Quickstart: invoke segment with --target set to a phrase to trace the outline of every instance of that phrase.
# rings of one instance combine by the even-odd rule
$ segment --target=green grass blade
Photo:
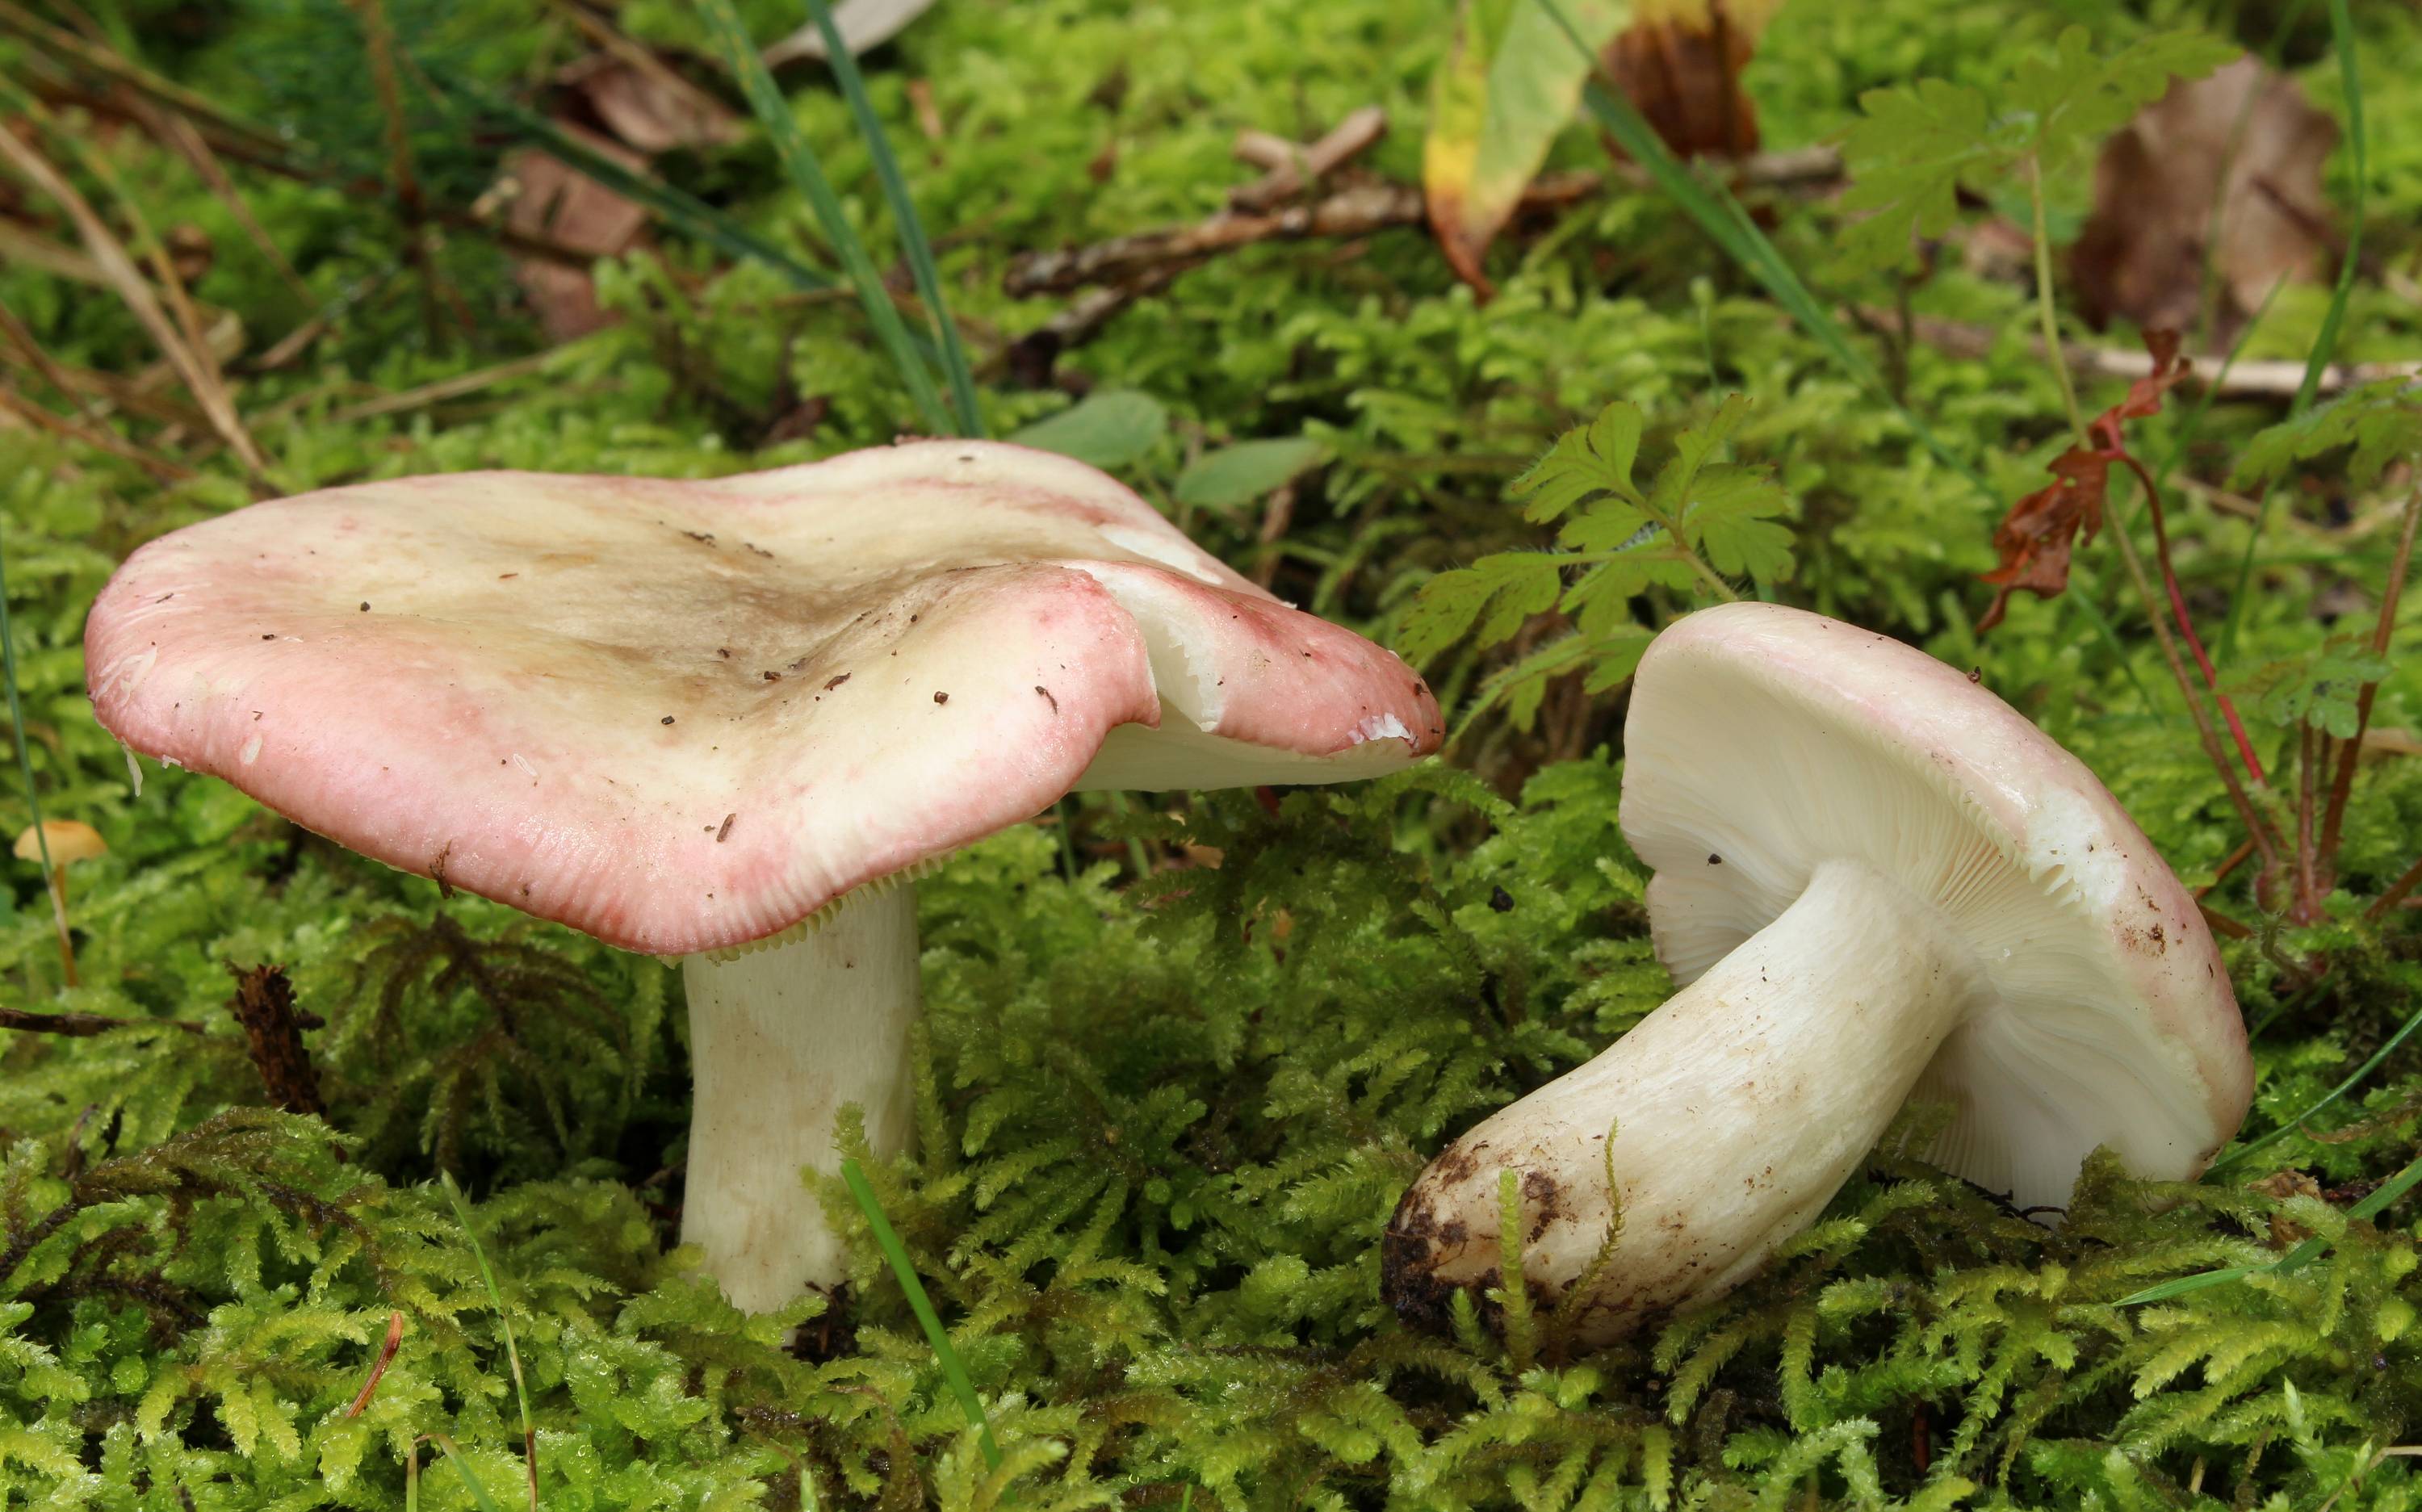
[[[44,875],[49,877],[54,868],[44,830],[35,774],[31,765],[21,699],[12,624],[8,605],[7,568],[5,532],[0,532],[0,683],[4,683],[15,757],[24,786],[31,825],[34,828]]]
[[[2162,1300],[2228,1283],[2261,1272],[2290,1273],[2326,1253],[2332,1244],[2321,1236],[2314,1235],[2268,1266],[2229,1268],[2180,1278],[2147,1288],[2122,1299],[2113,1305],[2129,1306]],[[2416,1158],[2346,1212],[2349,1221],[2366,1221],[2375,1218],[2422,1182],[2422,1158]]]
[[[2358,264],[2367,197],[2367,148],[2356,39],[2348,0],[2329,0],[2333,45],[2337,54],[2345,96],[2352,195],[2345,246],[2336,282],[2288,417],[2294,418],[2309,410],[2318,393],[2320,377],[2332,359],[2350,299]],[[2225,665],[2231,657],[2243,606],[2248,598],[2257,554],[2271,519],[2274,488],[2265,487],[2240,566],[2226,618],[2214,649],[2215,661]]]
[[[2300,1131],[2307,1121],[2351,1092],[2380,1065],[2422,1025],[2422,1010],[2417,1010],[2364,1063],[2336,1086],[2286,1122],[2214,1161],[2206,1173],[2212,1176],[2237,1167],[2261,1150],[2294,1132]]]
[[[839,287],[833,279],[803,263],[722,213],[662,181],[625,166],[539,114],[511,102],[480,92],[439,73],[429,73],[434,86],[461,105],[510,126],[518,138],[643,208],[682,233],[733,259],[764,264],[803,292],[825,292]]]
[[[473,1471],[466,1457],[462,1454],[450,1436],[440,1433],[428,1436],[448,1457],[461,1477],[474,1503],[483,1512],[500,1512],[496,1503]]]
[[[529,1504],[534,1512],[538,1505],[537,1450],[525,1378],[504,1299],[478,1237],[472,1215],[450,1172],[440,1172],[443,1190],[464,1234],[484,1287],[495,1310],[515,1390],[524,1439],[529,1487]],[[451,1453],[448,1441],[439,1436],[438,1441]]]
[[[993,1437],[985,1411],[963,1361],[956,1353],[900,1238],[889,1221],[857,1159],[844,1157],[840,1169],[846,1184],[867,1219],[877,1241],[940,1363],[947,1382],[971,1425],[977,1428],[980,1445],[989,1466],[997,1470],[1002,1463],[1002,1454]]]
[[[888,349],[929,433],[957,433],[923,357],[905,326],[861,238],[849,223],[837,196],[730,0],[700,0],[700,9],[712,34],[729,55],[733,73],[791,180],[807,199],[845,270],[882,344]]]
[[[874,111],[853,55],[833,19],[826,0],[808,0],[809,9],[826,43],[828,65],[850,105],[868,148],[878,181],[891,211],[912,278],[934,324],[962,434],[975,438],[984,435],[970,370],[958,332],[949,315],[932,249],[881,123]]]

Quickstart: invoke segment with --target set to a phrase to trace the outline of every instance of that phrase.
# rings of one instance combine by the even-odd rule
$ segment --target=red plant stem
[[[2200,913],[2208,926],[2217,935],[2233,939],[2246,939],[2254,937],[2254,931],[2246,925],[2212,908],[2199,897],[2196,902]]]
[[[2300,728],[2298,752],[2299,786],[2296,812],[2295,892],[2290,913],[2298,923],[2309,923],[2318,916],[2315,867],[2315,771],[2322,759],[2317,748],[2317,733],[2309,724]]]
[[[2255,850],[2255,842],[2249,839],[2240,843],[2218,866],[2210,882],[2196,890],[2194,895],[2199,901],[2217,889]]]
[[[2263,864],[2258,886],[2269,885],[2283,863],[2277,836],[2268,817],[2253,801],[2222,743],[2180,656],[2169,625],[2162,616],[2140,559],[2126,529],[2114,529],[2112,537],[2130,579],[2145,607],[2158,647],[2180,691],[2197,737],[2255,845]]]
[[[405,1318],[401,1311],[392,1311],[383,1345],[367,1379],[357,1395],[343,1414],[345,1418],[358,1417],[368,1405],[399,1349]]]
[[[2162,508],[2156,483],[2143,465],[2122,449],[2116,454],[2136,475],[2145,490],[2149,518],[2155,536],[2157,559],[2175,620],[2236,743],[2241,758],[2256,785],[2267,785],[2267,779],[2231,700],[2220,689],[2215,669],[2192,623],[2173,565]]]
[[[2358,692],[2356,732],[2341,747],[2322,824],[2320,843],[2320,870],[2325,877],[2333,874],[2336,856],[2340,843],[2343,820],[2378,688],[2378,682],[2367,682]],[[2417,524],[2422,524],[2422,489],[2418,489],[2407,498],[2398,543],[2370,644],[2372,654],[2384,657],[2390,645],[2397,614],[2416,538]]]
[[[2422,858],[2418,859],[2367,907],[2364,917],[2368,921],[2375,921],[2387,912],[2395,908],[2418,886],[2422,886]]]

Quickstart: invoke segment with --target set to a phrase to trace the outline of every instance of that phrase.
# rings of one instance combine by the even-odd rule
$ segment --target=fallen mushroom
[[[1400,1315],[1435,1322],[1458,1289],[1499,1285],[1500,1172],[1520,1174],[1524,1280],[1536,1298],[1565,1309],[1578,1343],[1606,1343],[1662,1311],[1720,1297],[1809,1224],[1910,1099],[1948,1106],[1950,1120],[1927,1158],[2027,1209],[2065,1205],[2085,1156],[2105,1144],[2143,1176],[2191,1179],[2241,1124],[2253,1077],[2232,989],[2194,903],[2115,800],[2084,765],[1971,678],[1902,643],[1795,608],[1742,603],[1691,615],[1659,636],[1639,666],[1627,717],[1622,829],[1655,874],[1647,894],[1654,945],[1681,990],[1595,1060],[1481,1122],[1434,1160],[1401,1201],[1382,1243],[1385,1289]],[[1621,1198],[1617,1242],[1600,1262],[1614,1206],[1609,1171]]]
[[[66,874],[71,864],[104,854],[108,848],[98,832],[89,826],[75,820],[47,819],[37,826],[29,826],[17,836],[12,849],[16,858],[44,863],[65,985],[74,988],[80,983],[70,926],[67,906]]]
[[[101,722],[134,748],[211,773],[354,850],[637,951],[684,958],[696,1087],[683,1231],[736,1304],[761,1312],[843,1276],[840,1245],[799,1184],[801,1167],[835,1170],[834,1117],[857,1104],[879,1158],[910,1141],[907,1037],[919,1002],[914,874],[960,846],[1041,812],[1072,790],[1342,781],[1396,769],[1439,743],[1437,702],[1400,660],[1358,636],[1286,606],[1194,546],[1137,496],[1083,464],[1010,445],[924,441],[701,483],[494,472],[403,479],[257,505],[161,538],[134,555],[99,597],[86,629],[87,687]]]

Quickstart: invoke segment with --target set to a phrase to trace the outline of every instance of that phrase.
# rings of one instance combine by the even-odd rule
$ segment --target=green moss
[[[1454,1132],[1602,1048],[1667,992],[1644,937],[1644,876],[1616,832],[1618,701],[1550,702],[1531,732],[1484,720],[1446,765],[1345,793],[1214,796],[1074,813],[1075,875],[1049,829],[1004,833],[926,882],[919,1159],[870,1171],[981,1392],[1005,1462],[988,1463],[844,1192],[813,1194],[860,1240],[848,1306],[743,1318],[672,1248],[688,1098],[678,986],[666,969],[348,857],[209,780],[152,770],[140,792],[82,699],[81,616],[114,564],[142,541],[249,496],[224,456],[166,489],[114,456],[0,430],[0,513],[31,756],[46,811],[95,824],[113,848],[75,873],[82,989],[60,992],[47,905],[29,867],[0,890],[0,1000],[156,1022],[77,1040],[9,1034],[0,1057],[0,1504],[218,1509],[401,1506],[464,1507],[519,1497],[524,1444],[495,1309],[435,1174],[464,1181],[528,1379],[545,1506],[1637,1506],[2399,1507],[2415,1496],[2398,1447],[2422,1432],[2413,1215],[2349,1224],[2344,1208],[2414,1154],[2422,1055],[2399,1049],[2348,1098],[2225,1180],[2166,1188],[2095,1164],[2058,1234],[1916,1160],[1920,1109],[1768,1274],[1706,1312],[1585,1358],[1540,1314],[1519,1366],[1470,1313],[1442,1339],[1406,1331],[1379,1301],[1376,1240],[1404,1185]],[[1227,438],[1313,434],[1333,459],[1302,484],[1274,570],[1287,597],[1386,637],[1434,571],[1542,541],[1503,488],[1563,429],[1618,397],[1640,405],[1656,456],[1734,389],[1757,399],[1732,446],[1785,485],[1798,561],[1779,595],[1904,635],[1980,675],[2096,767],[2192,885],[2210,881],[2239,832],[2115,566],[2095,547],[2066,600],[2021,600],[1990,640],[1971,630],[1993,517],[2065,441],[2052,383],[2025,351],[2026,291],[1945,267],[1911,292],[1915,310],[2007,330],[1983,359],[1909,353],[1908,402],[1996,485],[1989,500],[1944,470],[1660,203],[1623,193],[1497,251],[1498,298],[1477,306],[1418,231],[1240,251],[1139,301],[1060,370],[1154,394],[1175,425],[1125,476],[1163,504],[1190,457]],[[484,465],[705,477],[887,440],[908,408],[854,313],[668,237],[598,272],[620,325],[542,356],[496,247],[457,229],[440,254],[474,331],[431,339],[391,207],[332,183],[244,175],[246,199],[321,303],[359,296],[300,362],[244,378],[244,414],[292,487]],[[1370,102],[1398,123],[1371,165],[1409,179],[1442,24],[1388,0],[1283,9],[1050,3],[937,6],[871,73],[961,313],[1013,338],[1060,307],[999,291],[1013,250],[1101,238],[1214,211],[1239,127],[1308,133]],[[2422,768],[2394,758],[2365,768],[2327,920],[2228,947],[2261,1078],[2250,1134],[2300,1115],[2422,1007],[2414,929],[2357,918],[2422,835]],[[2052,8],[1891,3],[1784,8],[1749,77],[1773,144],[1804,144],[1847,124],[1861,89],[1928,74],[1974,80],[2057,29]],[[102,8],[123,46],[354,172],[383,172],[377,124],[307,64],[360,57],[346,7],[264,1],[212,9]],[[2246,670],[2317,649],[2316,606],[2366,621],[2392,534],[2320,458],[2261,545],[2237,660]],[[2422,197],[2422,24],[2385,6],[2364,13],[2370,246],[2393,267]],[[196,291],[265,344],[311,314],[176,159],[126,132],[110,148],[153,224],[202,227],[217,254]],[[327,1122],[272,1113],[230,1015],[228,966],[282,965],[309,1012]],[[130,373],[156,357],[137,324],[94,291],[8,266],[0,296],[58,361]],[[578,51],[559,11],[480,5],[432,38],[426,62],[478,88],[517,88]],[[829,261],[759,143],[675,156],[666,174],[811,263]],[[2217,622],[2248,525],[2206,489],[2172,501],[2187,594]],[[878,246],[884,213],[839,97],[799,75],[794,108]],[[2117,1299],[2194,1270],[2273,1261],[2304,1231],[2332,1240],[2321,1261],[2138,1309]],[[2422,315],[2367,280],[2348,326],[2354,356],[2412,356]],[[414,115],[433,193],[478,192],[496,149]],[[2184,475],[2217,483],[2270,407],[2217,404],[2184,454]],[[1831,213],[1778,202],[1771,235],[1801,269],[1830,266]],[[1263,559],[1259,512],[1191,512],[1187,528],[1240,566]],[[2107,41],[2232,13],[2160,2],[2096,21]],[[2295,291],[2252,350],[2301,357],[2321,307]],[[1068,402],[994,374],[983,399],[1001,431]],[[683,8],[647,4],[623,24],[675,48],[700,42]],[[2375,723],[2422,718],[2422,682],[2400,661]],[[383,414],[361,402],[475,373],[488,381]],[[1432,669],[1455,698],[1499,664],[1460,651]],[[2298,42],[2299,76],[2329,106],[2337,69]],[[401,1344],[362,1412],[348,1414],[398,1315]],[[2186,433],[2175,412],[2135,433],[2156,459]],[[2336,969],[2316,992],[2280,968],[2322,952]],[[910,80],[927,81],[944,137],[919,132]],[[785,1347],[794,1324],[838,1351],[811,1363]],[[2257,918],[2241,873],[2210,901]],[[765,35],[793,24],[783,7],[742,8]],[[14,782],[0,784],[0,830],[25,819]],[[812,433],[767,441],[810,399]],[[1827,292],[1889,307],[1882,280]],[[1601,160],[1578,131],[1558,162]]]

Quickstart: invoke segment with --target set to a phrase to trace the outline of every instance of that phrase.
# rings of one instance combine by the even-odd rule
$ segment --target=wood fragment
[[[1014,260],[1003,281],[1006,291],[1016,297],[1070,291],[1092,285],[1116,283],[1173,264],[1187,264],[1259,242],[1348,237],[1426,223],[1423,195],[1418,185],[1376,181],[1346,187],[1316,200],[1266,212],[1224,211],[1200,223],[1134,233],[1090,245],[1025,253]],[[1829,147],[1754,155],[1730,166],[1735,183],[1795,189],[1828,186],[1841,178],[1840,155]],[[1644,189],[1649,181],[1636,166],[1625,165],[1608,172],[1580,171],[1543,175],[1524,192],[1518,210],[1528,213],[1559,209],[1596,197],[1611,184]]]
[[[244,969],[230,964],[228,969],[236,985],[228,1006],[246,1035],[248,1053],[274,1105],[288,1112],[315,1115],[324,1113],[315,1070],[302,1039],[303,1016],[297,1012],[292,988],[283,968],[272,964]]]
[[[167,1028],[197,1035],[204,1032],[202,1024],[188,1020],[160,1018],[130,1018],[81,1013],[43,1013],[0,1005],[0,1029],[46,1033],[66,1037],[90,1037],[116,1031]]]
[[[2220,396],[2290,400],[2300,391],[2305,364],[2292,359],[2240,361],[2223,372],[2224,355],[2203,354],[2189,359],[2194,366],[2184,383],[2210,389],[2216,386]],[[1987,355],[2005,336],[2005,327],[1920,316],[1911,323],[1912,334],[1927,344],[1958,357],[1975,358]],[[2145,351],[2098,347],[2064,342],[2063,356],[2076,377],[2138,380],[2151,375],[2154,361]],[[2384,379],[2422,375],[2422,362],[2334,364],[2322,370],[2320,391],[2334,392]],[[1870,331],[1896,327],[1895,313],[1874,307],[1858,307],[1852,315]],[[2029,350],[2041,356],[2041,339],[2030,339]]]
[[[1304,147],[1266,134],[1249,131],[1240,134],[1234,150],[1237,157],[1266,168],[1264,178],[1230,191],[1229,203],[1233,209],[1250,212],[1263,211],[1297,196],[1364,152],[1385,136],[1389,125],[1386,112],[1375,104],[1352,112],[1315,142]]]

